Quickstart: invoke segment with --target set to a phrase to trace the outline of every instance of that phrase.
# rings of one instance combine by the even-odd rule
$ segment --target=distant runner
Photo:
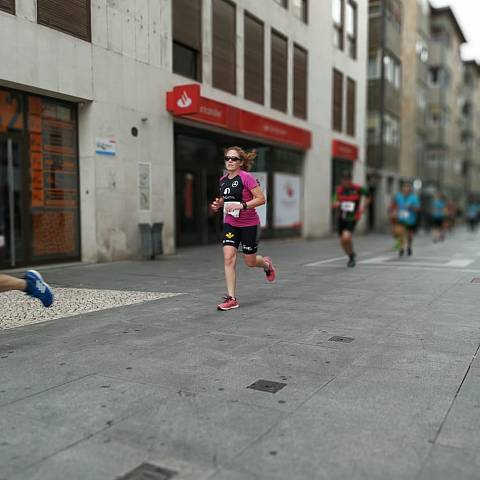
[[[50,307],[54,301],[54,297],[51,289],[47,283],[45,282],[40,274],[34,270],[28,270],[22,280],[12,276],[0,274],[0,292],[13,291],[15,290],[24,292],[31,297],[39,299],[45,307]]]
[[[341,184],[337,188],[333,200],[332,207],[337,210],[338,230],[338,234],[340,238],[340,244],[347,255],[349,259],[347,265],[349,267],[355,267],[356,263],[356,254],[354,251],[352,237],[357,222],[361,217],[361,215],[370,202],[370,198],[368,189],[352,182],[352,176],[350,172],[345,172],[342,176]],[[366,197],[363,208],[361,208],[361,202],[362,196]]]
[[[225,169],[228,173],[220,179],[220,195],[211,205],[212,210],[217,211],[223,208],[225,214],[223,230],[223,245],[224,263],[226,284],[228,293],[223,302],[217,305],[218,310],[228,310],[240,307],[235,294],[236,287],[236,265],[237,251],[241,242],[246,266],[262,268],[268,281],[273,282],[277,273],[270,258],[257,255],[260,230],[260,220],[255,208],[265,204],[265,197],[254,176],[248,173],[256,157],[256,152],[247,153],[239,147],[231,147],[225,150]]]
[[[394,198],[391,209],[393,214],[397,220],[396,233],[399,239],[399,256],[402,257],[405,253],[405,246],[406,248],[408,257],[412,255],[412,247],[413,239],[417,229],[418,223],[418,213],[420,209],[420,199],[413,191],[411,183],[405,182],[402,187],[402,191],[397,193]]]

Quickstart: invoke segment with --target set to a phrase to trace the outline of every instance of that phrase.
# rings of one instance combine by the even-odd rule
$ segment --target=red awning
[[[172,92],[167,92],[167,109],[173,116],[178,116],[202,123],[217,126],[232,131],[246,134],[260,138],[276,141],[287,145],[308,150],[311,146],[311,132],[285,123],[244,110],[204,97],[200,96],[200,85],[196,84],[175,86]]]

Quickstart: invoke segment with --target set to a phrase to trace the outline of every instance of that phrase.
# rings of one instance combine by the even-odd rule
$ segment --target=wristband
[[[247,203],[243,201],[242,203],[241,201],[241,203],[243,207],[243,209],[247,210],[245,209],[249,208],[247,207]]]

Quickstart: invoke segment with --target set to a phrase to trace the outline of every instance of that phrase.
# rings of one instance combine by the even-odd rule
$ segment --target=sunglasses
[[[226,161],[240,161],[241,159],[240,157],[234,156],[225,156],[224,159]]]

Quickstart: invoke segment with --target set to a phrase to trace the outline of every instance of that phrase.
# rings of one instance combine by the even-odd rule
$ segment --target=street
[[[239,260],[237,283],[239,310],[216,312],[216,306],[225,292],[222,255],[220,245],[180,249],[177,254],[154,261],[58,266],[42,269],[45,279],[55,288],[57,304],[50,311],[16,291],[0,295],[0,479],[5,480],[109,480],[121,478],[144,463],[162,467],[154,478],[182,480],[451,479],[479,479],[480,459],[480,360],[476,357],[480,344],[480,264],[479,235],[461,230],[435,246],[425,234],[418,235],[412,258],[397,258],[388,235],[356,236],[358,264],[349,270],[336,238],[311,241],[298,239],[261,241],[259,253],[271,256],[278,270],[277,281],[270,285],[259,271],[250,270]],[[266,391],[247,388],[263,379]]]

